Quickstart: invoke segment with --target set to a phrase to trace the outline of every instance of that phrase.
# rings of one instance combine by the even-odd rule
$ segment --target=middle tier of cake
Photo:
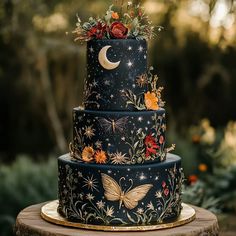
[[[90,162],[104,164],[135,164],[147,162],[160,162],[165,160],[166,154],[164,147],[165,145],[165,132],[166,128],[165,119],[165,109],[160,109],[156,111],[140,111],[136,112],[122,111],[99,111],[85,110],[81,108],[73,108],[73,141],[70,146],[71,155],[76,159],[85,162]]]

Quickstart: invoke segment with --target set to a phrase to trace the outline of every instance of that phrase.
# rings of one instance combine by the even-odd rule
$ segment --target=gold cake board
[[[172,228],[186,224],[194,220],[196,215],[195,210],[190,206],[184,203],[182,203],[182,208],[183,206],[180,216],[174,221],[169,223],[165,223],[153,225],[120,226],[95,225],[79,223],[69,221],[60,215],[57,210],[58,204],[58,200],[54,200],[42,206],[41,211],[41,217],[48,222],[63,226],[78,228],[83,229],[95,230],[106,231],[143,231],[156,230]]]

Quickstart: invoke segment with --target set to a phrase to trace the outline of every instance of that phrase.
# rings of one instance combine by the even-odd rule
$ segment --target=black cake
[[[150,225],[173,221],[179,216],[181,209],[181,188],[183,177],[183,172],[181,166],[181,157],[168,153],[169,149],[165,147],[165,134],[166,128],[164,103],[161,99],[160,94],[162,89],[156,86],[157,78],[147,68],[147,47],[146,40],[128,39],[96,39],[90,40],[87,44],[87,76],[85,81],[84,98],[84,107],[73,108],[73,140],[70,144],[70,153],[58,158],[59,184],[59,205],[58,210],[61,215],[71,221],[87,224],[115,226]]]

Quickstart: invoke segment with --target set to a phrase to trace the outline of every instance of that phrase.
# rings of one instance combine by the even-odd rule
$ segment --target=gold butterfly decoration
[[[124,203],[124,205],[127,209],[131,209],[135,208],[138,204],[138,202],[144,198],[148,192],[153,186],[152,184],[147,184],[141,185],[132,189],[131,190],[132,184],[131,185],[131,186],[126,192],[122,190],[119,184],[111,177],[103,173],[101,174],[102,178],[102,182],[105,192],[104,194],[106,199],[110,201],[119,201],[119,210],[121,207],[122,203]],[[121,181],[122,177],[120,180]]]
[[[124,132],[125,126],[128,120],[128,117],[123,117],[121,118],[116,120],[112,119],[110,119],[102,118],[98,119],[99,123],[104,130],[109,133],[113,132],[114,134],[117,130],[119,133],[123,133]]]

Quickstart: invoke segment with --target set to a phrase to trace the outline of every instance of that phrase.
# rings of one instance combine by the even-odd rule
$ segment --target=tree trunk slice
[[[59,226],[54,224],[49,223],[41,218],[40,214],[41,208],[45,203],[34,205],[28,207],[21,211],[17,217],[15,226],[14,231],[16,236],[112,236],[110,235],[119,236],[127,236],[127,234],[130,236],[183,236],[212,236],[219,235],[219,229],[217,219],[215,215],[208,211],[204,209],[198,207],[192,206],[196,212],[196,219],[188,224],[182,226],[169,229],[153,231],[143,232],[107,232],[87,230],[76,229],[68,227]]]

